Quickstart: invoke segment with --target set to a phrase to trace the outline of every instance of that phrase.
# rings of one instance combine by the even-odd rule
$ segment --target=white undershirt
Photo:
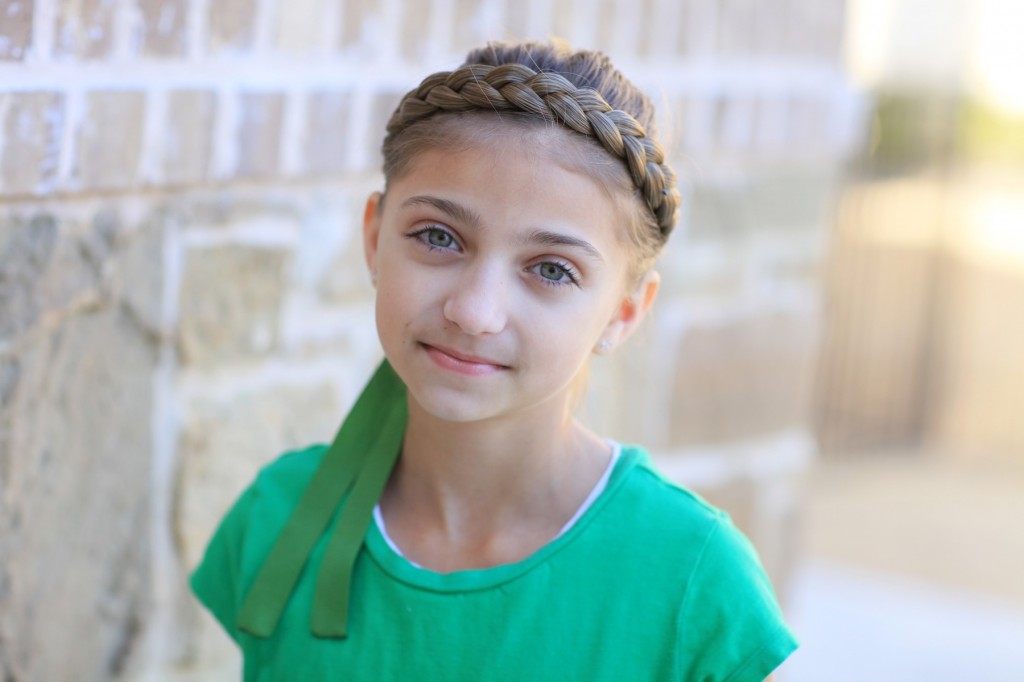
[[[601,476],[588,495],[574,514],[563,526],[559,532],[551,539],[551,542],[568,532],[572,527],[602,493],[606,487],[611,475],[621,454],[621,444],[608,438],[607,442],[612,446],[612,454],[609,462]],[[373,517],[378,529],[388,546],[398,555],[403,557],[412,565],[418,568],[424,567],[406,558],[396,544],[388,534],[379,504],[375,504],[373,511]]]

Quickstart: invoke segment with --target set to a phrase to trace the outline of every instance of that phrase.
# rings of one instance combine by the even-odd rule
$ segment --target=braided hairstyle
[[[389,180],[398,177],[418,151],[431,147],[452,147],[460,141],[462,132],[484,117],[492,121],[500,115],[499,125],[559,125],[584,137],[591,148],[587,169],[607,184],[619,187],[631,196],[628,225],[630,239],[636,250],[634,273],[638,275],[650,268],[675,224],[680,200],[673,172],[666,163],[664,150],[654,138],[654,111],[649,99],[616,70],[605,55],[592,51],[571,51],[562,44],[493,42],[468,54],[465,64],[453,71],[434,73],[404,96],[388,122],[383,147],[385,177]],[[621,163],[607,164],[609,154]]]

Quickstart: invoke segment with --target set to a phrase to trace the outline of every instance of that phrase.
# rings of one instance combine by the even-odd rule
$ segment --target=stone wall
[[[573,44],[603,49],[659,103],[684,194],[684,218],[662,262],[665,285],[656,314],[629,349],[595,363],[585,417],[613,437],[650,444],[672,475],[724,505],[751,534],[778,579],[791,559],[799,474],[813,449],[807,430],[807,392],[820,321],[818,281],[833,180],[859,116],[838,64],[844,9],[840,0],[723,0],[567,1],[439,0],[413,3],[328,0],[25,0],[0,3],[0,680],[237,679],[238,660],[228,639],[188,595],[185,581],[221,514],[262,465],[286,448],[329,439],[379,356],[358,232],[364,197],[379,185],[378,150],[385,118],[398,98],[426,73],[456,65],[465,51],[489,38],[565,36]]]

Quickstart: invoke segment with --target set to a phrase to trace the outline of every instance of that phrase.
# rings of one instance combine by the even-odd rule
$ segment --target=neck
[[[450,422],[434,418],[410,397],[408,423],[401,456],[380,502],[390,531],[404,548],[419,538],[433,537],[433,543],[454,546],[486,546],[500,535],[516,534],[536,539],[549,539],[573,515],[600,477],[610,458],[610,447],[565,412],[542,410],[513,419],[467,423]]]

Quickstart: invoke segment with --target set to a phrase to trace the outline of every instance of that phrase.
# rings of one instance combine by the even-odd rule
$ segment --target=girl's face
[[[441,419],[464,422],[511,416],[531,411],[568,410],[572,382],[599,341],[617,344],[633,329],[652,300],[658,283],[652,272],[635,291],[626,288],[630,254],[623,237],[620,210],[597,181],[557,161],[568,145],[584,143],[555,128],[502,133],[455,149],[432,149],[421,152],[389,187],[386,200],[376,194],[368,201],[364,231],[367,262],[377,281],[376,322],[385,354],[421,409]]]

